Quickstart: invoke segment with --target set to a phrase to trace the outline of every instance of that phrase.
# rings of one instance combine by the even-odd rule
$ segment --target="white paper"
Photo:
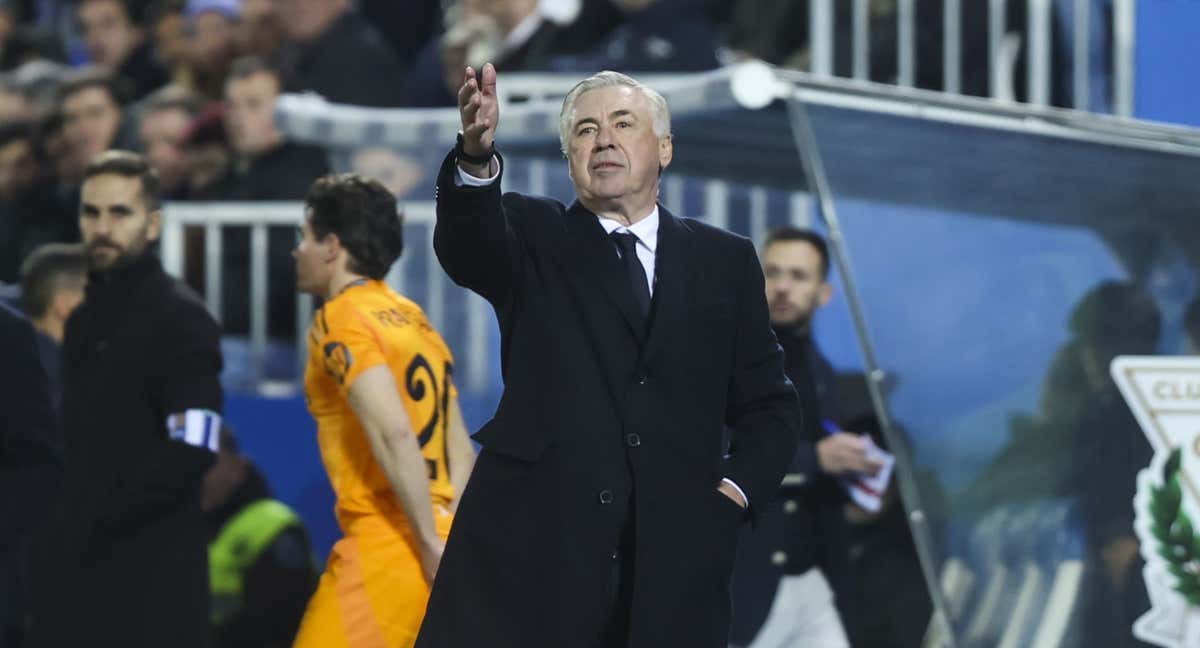
[[[893,455],[879,448],[868,438],[868,446],[866,452],[866,457],[882,464],[878,472],[873,476],[856,474],[841,478],[842,484],[854,502],[863,509],[871,513],[878,513],[882,507],[882,498],[888,486],[894,466],[895,460]]]

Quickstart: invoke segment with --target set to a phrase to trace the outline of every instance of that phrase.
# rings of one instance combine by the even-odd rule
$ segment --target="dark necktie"
[[[637,236],[629,232],[618,232],[614,231],[610,235],[618,248],[625,268],[628,274],[633,294],[643,316],[648,317],[651,299],[645,270],[636,253]]]

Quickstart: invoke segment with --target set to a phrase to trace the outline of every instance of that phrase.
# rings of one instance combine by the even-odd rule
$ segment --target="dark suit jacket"
[[[626,518],[633,519],[636,540],[630,647],[725,648],[729,621],[729,576],[743,511],[715,489],[725,475],[748,494],[752,515],[774,495],[797,442],[800,413],[795,392],[783,372],[782,353],[769,326],[761,269],[750,241],[690,219],[677,218],[662,208],[656,262],[657,279],[649,331],[645,330],[614,247],[594,215],[577,203],[569,208],[554,200],[500,193],[499,181],[483,188],[454,186],[455,162],[451,154],[439,173],[435,249],[450,278],[489,299],[498,316],[505,390],[495,416],[474,437],[485,446],[462,498],[417,647],[594,646],[609,613],[615,582],[613,551]],[[725,424],[735,429],[727,458],[721,439]]]
[[[7,624],[21,625],[25,614],[22,543],[46,515],[57,495],[61,477],[61,457],[55,441],[57,435],[44,373],[37,352],[33,328],[19,313],[0,303],[0,352],[5,359],[5,369],[0,374],[0,460],[0,530],[0,642],[4,641]]]
[[[213,456],[209,450],[168,439],[167,416],[190,409],[221,410],[219,328],[196,295],[162,270],[156,253],[149,251],[124,266],[90,274],[85,300],[67,321],[64,341],[62,421],[65,440],[64,508],[52,534],[58,543],[49,570],[35,577],[35,612],[43,612],[29,639],[30,646],[104,645],[131,648],[194,648],[205,646],[210,623],[206,535],[199,504],[199,489]]]

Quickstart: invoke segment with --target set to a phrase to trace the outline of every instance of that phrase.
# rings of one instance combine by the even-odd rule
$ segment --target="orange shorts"
[[[410,648],[415,642],[425,611],[430,591],[422,570],[411,530],[380,516],[358,519],[348,530],[347,536],[334,545],[316,591],[309,603],[292,648]],[[436,531],[444,540],[448,535],[453,517],[444,507],[434,506]]]

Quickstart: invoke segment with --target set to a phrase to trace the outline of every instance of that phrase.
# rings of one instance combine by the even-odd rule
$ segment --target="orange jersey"
[[[413,430],[419,441],[426,462],[433,505],[447,505],[455,495],[449,478],[447,460],[447,424],[449,404],[457,395],[451,380],[454,361],[447,346],[418,305],[394,292],[383,281],[371,280],[349,287],[330,300],[315,314],[308,340],[308,363],[305,376],[305,390],[309,410],[317,422],[320,452],[336,496],[336,513],[343,532],[350,534],[350,523],[364,516],[382,515],[395,520],[405,518],[388,480],[375,458],[360,421],[349,405],[347,392],[363,370],[386,364],[392,373]]]

